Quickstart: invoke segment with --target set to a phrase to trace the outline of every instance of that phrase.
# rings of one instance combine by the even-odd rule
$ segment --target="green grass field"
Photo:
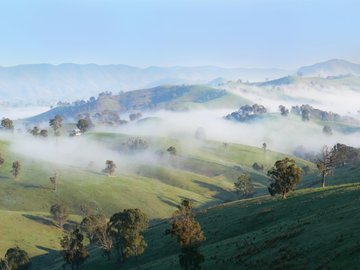
[[[205,256],[204,269],[356,269],[360,261],[360,242],[357,236],[358,223],[360,216],[360,206],[359,202],[360,184],[350,184],[323,189],[317,188],[297,191],[285,201],[268,197],[245,200],[229,203],[209,209],[198,214],[198,219],[204,229],[206,240],[200,249]],[[180,251],[173,238],[163,235],[164,230],[170,225],[165,223],[150,229],[146,235],[150,247],[140,259],[142,269],[179,269],[177,256]],[[129,261],[124,268],[129,269],[136,269],[134,261]],[[96,265],[91,266],[89,262],[87,269],[96,269]],[[108,269],[113,269],[110,264]]]
[[[109,216],[126,208],[141,208],[151,219],[151,228],[145,233],[149,248],[139,259],[142,269],[178,269],[177,256],[179,250],[173,239],[162,234],[168,225],[166,219],[174,211],[177,204],[184,198],[192,199],[199,211],[199,220],[204,228],[207,239],[202,248],[206,258],[204,269],[238,269],[239,265],[247,269],[255,269],[258,262],[268,268],[268,262],[277,258],[273,253],[277,250],[288,251],[292,246],[284,240],[294,230],[301,230],[295,226],[299,221],[302,228],[313,228],[290,237],[296,247],[290,254],[306,254],[312,250],[309,244],[303,247],[299,244],[314,233],[317,222],[326,227],[326,223],[319,215],[324,212],[324,207],[334,207],[339,204],[339,215],[343,215],[345,200],[354,210],[360,187],[356,184],[323,190],[311,189],[298,191],[285,201],[270,198],[267,191],[268,179],[265,172],[278,160],[287,155],[254,147],[235,144],[230,144],[225,147],[222,143],[211,141],[195,141],[187,148],[176,138],[145,137],[151,150],[164,150],[165,155],[155,163],[133,165],[130,169],[116,172],[115,176],[109,177],[94,169],[62,165],[28,158],[11,152],[10,144],[4,141],[0,142],[0,151],[5,159],[5,163],[0,169],[0,217],[1,221],[0,240],[0,258],[7,249],[17,245],[27,251],[33,259],[35,269],[61,269],[62,260],[59,255],[59,239],[63,234],[52,222],[48,212],[51,205],[58,202],[66,203],[70,209],[72,222],[80,221],[80,204],[87,204]],[[240,173],[247,173],[251,175],[257,191],[258,198],[225,203],[239,199],[233,189],[233,184]],[[90,133],[87,137],[114,149],[129,138],[129,135],[109,133]],[[329,185],[358,182],[359,169],[342,168],[328,180]],[[115,269],[114,261],[106,262],[94,247],[90,247],[91,255],[83,269]],[[305,186],[319,186],[319,178],[315,172],[315,164],[299,159],[295,159],[299,166],[309,165],[312,172],[304,177]],[[10,172],[12,160],[20,160],[22,165],[21,175],[18,180],[13,179]],[[55,171],[59,172],[59,184],[58,191],[51,190],[49,178]],[[176,156],[166,154],[166,150],[171,144],[179,150]],[[251,167],[254,161],[264,165],[264,171],[256,171]],[[126,269],[135,268],[135,261],[131,259],[122,267]],[[302,220],[313,219],[310,227]],[[269,245],[269,241],[275,241],[274,246]],[[313,265],[318,265],[315,256]],[[353,248],[355,241],[348,245]],[[346,226],[352,226],[352,220]],[[346,230],[344,237],[349,237]],[[249,254],[242,254],[248,249]],[[318,239],[318,244],[324,240]],[[345,218],[338,222],[344,222]]]
[[[198,212],[197,218],[202,226],[206,239],[199,250],[206,257],[202,269],[355,269],[360,262],[360,242],[357,236],[358,222],[360,218],[360,184],[349,184],[325,188],[304,189],[294,193],[285,200],[274,198],[268,196],[232,202],[217,206]],[[129,259],[121,268],[126,269],[144,269],[151,270],[180,269],[178,262],[178,255],[180,250],[175,240],[163,233],[170,226],[167,220],[149,228],[145,235],[148,246],[144,254],[138,257],[139,268],[134,258]],[[114,269],[118,267],[115,259],[108,261],[101,257],[100,252],[94,247],[89,247],[91,256],[82,268],[91,270],[100,269]],[[61,262],[57,261],[41,269],[60,269]]]

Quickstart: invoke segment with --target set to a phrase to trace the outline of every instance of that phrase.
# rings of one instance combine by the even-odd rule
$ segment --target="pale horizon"
[[[134,1],[102,1],[98,0],[88,1],[81,0],[76,2],[67,0],[59,1],[34,0],[30,2],[26,1],[3,1],[0,5],[0,32],[2,36],[0,47],[1,56],[0,66],[10,66],[43,63],[57,64],[66,63],[76,63],[80,64],[95,63],[100,65],[121,64],[138,67],[158,66],[162,67],[177,66],[206,66],[260,68],[276,68],[292,70],[302,66],[333,59],[345,59],[351,62],[360,63],[360,38],[355,34],[360,21],[358,14],[360,4],[355,1],[322,1],[300,2],[279,0],[265,1],[187,1],[146,1],[142,0]]]
[[[322,63],[335,60],[345,61],[354,64],[360,65],[360,62],[358,62],[346,59],[334,58],[330,58],[332,59],[327,59],[305,64],[292,68],[288,68],[272,66],[222,66],[213,64],[205,65],[159,65],[137,66],[124,63],[105,63],[101,64],[92,62],[86,62],[82,63],[72,62],[49,63],[45,62],[33,63],[22,64],[8,65],[0,65],[1,68],[7,68],[23,66],[40,65],[60,66],[63,65],[86,65],[109,66],[124,66],[141,69],[158,68],[197,68],[210,67],[226,69],[274,69],[286,71],[290,72],[294,72],[301,67],[310,66],[318,63]]]

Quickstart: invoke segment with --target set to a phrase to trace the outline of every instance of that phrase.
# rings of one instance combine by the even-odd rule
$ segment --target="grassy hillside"
[[[47,212],[51,204],[60,201],[65,202],[74,213],[78,213],[81,204],[87,204],[95,206],[109,215],[118,210],[128,207],[140,207],[152,218],[159,218],[168,216],[173,210],[173,203],[184,197],[194,199],[201,205],[207,205],[235,199],[236,197],[233,191],[233,183],[240,173],[246,172],[252,175],[259,194],[266,192],[267,181],[266,170],[270,168],[276,160],[286,155],[268,151],[264,153],[261,149],[241,145],[231,144],[226,148],[220,143],[207,141],[193,148],[186,148],[176,139],[166,139],[145,137],[154,151],[160,149],[164,151],[171,145],[175,146],[179,153],[175,156],[166,155],[157,162],[148,164],[141,163],[130,166],[125,170],[120,169],[114,176],[108,177],[96,169],[62,165],[26,157],[10,152],[8,143],[2,142],[0,151],[6,159],[5,163],[0,170],[0,209],[19,211],[40,211]],[[89,137],[106,144],[111,148],[115,149],[130,136],[108,133],[90,134]],[[12,160],[20,160],[22,168],[19,180],[14,180],[10,172]],[[55,171],[59,173],[59,188],[57,192],[52,191],[49,179]],[[261,172],[253,170],[251,166],[255,161],[264,165],[265,169]],[[304,161],[298,160],[300,164],[309,164]]]
[[[133,111],[144,111],[165,109],[167,110],[180,111],[203,108],[225,108],[230,106],[232,109],[241,105],[251,103],[246,99],[223,90],[204,85],[180,85],[178,86],[162,86],[146,89],[132,91],[111,95],[102,95],[93,101],[89,101],[77,104],[56,107],[39,115],[27,119],[27,123],[33,123],[47,121],[56,115],[60,115],[66,118],[76,118],[78,114],[85,113],[90,113],[91,116],[104,111],[114,111],[121,114]]]
[[[113,177],[109,177],[90,167],[86,169],[81,167],[62,165],[31,158],[14,153],[9,142],[1,141],[0,150],[6,161],[0,170],[0,215],[2,222],[0,234],[0,254],[4,254],[7,248],[18,245],[28,251],[34,260],[34,265],[40,269],[61,269],[61,260],[58,253],[59,247],[58,243],[62,233],[52,222],[48,212],[52,203],[63,202],[68,205],[72,214],[71,221],[79,221],[80,205],[86,204],[104,213],[108,216],[125,208],[140,208],[146,212],[152,220],[151,227],[145,235],[149,246],[145,254],[139,258],[141,269],[178,269],[177,257],[179,250],[173,239],[162,234],[169,224],[161,218],[169,217],[179,202],[185,197],[193,200],[199,212],[199,219],[204,229],[207,239],[202,248],[206,258],[205,269],[237,269],[240,265],[246,269],[253,269],[261,265],[268,270],[272,264],[279,264],[279,269],[289,266],[282,264],[281,256],[289,256],[295,265],[305,265],[307,269],[315,269],[321,264],[327,265],[313,250],[313,246],[318,248],[325,241],[344,241],[351,238],[351,229],[355,221],[346,219],[348,209],[356,210],[357,200],[360,190],[360,184],[326,188],[326,190],[315,189],[299,190],[285,201],[270,198],[267,194],[268,179],[265,173],[277,159],[285,158],[284,154],[253,147],[235,144],[224,145],[218,142],[186,139],[191,148],[176,138],[143,137],[149,144],[150,151],[163,150],[166,154],[156,162],[134,164],[124,171],[120,168]],[[233,183],[239,174],[245,172],[252,176],[259,198],[223,204],[238,198],[233,191]],[[86,138],[102,143],[105,147],[116,149],[131,136],[123,134],[107,133],[89,133]],[[337,170],[334,177],[329,177],[328,181],[329,185],[358,182],[359,171],[357,167],[344,167]],[[91,255],[84,269],[115,269],[114,261],[105,262],[96,248],[90,247]],[[302,187],[313,187],[320,184],[319,178],[315,172],[315,165],[300,159],[295,159],[299,166],[309,165],[312,173],[303,177]],[[13,179],[10,172],[12,160],[20,160],[22,164],[21,178],[17,180]],[[59,190],[55,192],[51,190],[48,178],[57,170],[60,175]],[[344,248],[344,252],[356,250],[357,243],[351,240]],[[171,144],[178,149],[176,156],[169,156],[165,151]],[[252,167],[254,161],[264,165],[264,171],[255,171]],[[124,265],[124,269],[135,269],[135,262],[131,259]],[[332,251],[330,244],[325,249],[327,253]],[[337,257],[345,256],[340,249]],[[335,236],[324,232],[336,231]],[[223,206],[205,209],[219,204]],[[337,224],[335,229],[328,224]],[[350,229],[338,230],[343,226]],[[322,236],[316,239],[314,234]]]
[[[61,231],[53,225],[52,221],[46,217],[44,217],[44,213],[0,210],[1,222],[1,233],[0,258],[5,253],[7,248],[17,245],[25,250],[33,256],[39,255],[47,253],[47,249],[59,249],[59,243],[58,238],[61,233]],[[38,236],[41,231],[41,237]]]
[[[60,244],[59,240],[63,233],[54,223],[49,214],[42,212],[14,211],[0,210],[1,224],[0,259],[5,254],[6,250],[10,247],[18,246],[27,251],[32,258],[33,269],[44,269],[48,265],[53,265],[54,262],[62,263],[62,259],[59,255]],[[69,224],[74,224],[74,222],[80,222],[81,220],[80,216],[71,215],[68,220],[69,221],[65,228],[69,228]]]
[[[203,228],[206,240],[199,249],[205,257],[204,269],[352,269],[360,263],[360,242],[356,234],[360,215],[359,197],[360,193],[360,183],[330,187],[299,190],[284,200],[267,196],[228,203],[198,212],[197,219]],[[134,258],[130,259],[123,265],[121,269],[144,269],[151,270],[180,269],[178,262],[178,255],[180,250],[175,240],[163,233],[169,226],[168,220],[156,225],[151,226],[145,235],[148,246],[144,254],[138,257],[139,268]],[[106,261],[95,247],[89,247],[90,256],[82,269],[91,270],[99,269],[110,270],[118,267],[115,260]],[[35,256],[34,260],[41,268],[50,270],[61,269],[61,261],[52,259],[59,254],[52,250],[49,255]]]
[[[286,200],[277,199],[268,197],[238,201],[209,209],[198,214],[197,218],[203,227],[206,239],[201,248],[201,252],[205,255],[204,269],[352,269],[360,263],[360,242],[357,236],[358,223],[360,219],[360,206],[359,202],[360,184],[352,184],[322,189],[318,188],[298,191]],[[139,257],[140,269],[180,269],[178,265],[178,258],[179,248],[176,244],[175,240],[163,234],[165,230],[169,225],[165,222],[149,229],[145,236],[148,242],[148,248],[144,254]],[[109,263],[99,257],[96,251],[83,269],[114,269],[114,262]],[[129,260],[122,269],[138,269],[134,260]]]
[[[4,252],[8,247],[21,243],[26,243],[24,247],[32,256],[39,255],[47,249],[55,249],[60,233],[56,227],[49,229],[47,236],[48,242],[36,244],[33,240],[37,232],[42,231],[42,222],[36,222],[44,218],[48,220],[50,206],[55,203],[62,202],[68,205],[72,214],[80,214],[80,205],[85,204],[104,213],[108,216],[125,208],[140,208],[146,212],[151,219],[167,218],[174,210],[179,201],[185,197],[194,200],[197,206],[202,208],[237,199],[237,195],[233,192],[233,183],[240,173],[246,172],[252,175],[257,192],[256,196],[266,194],[268,181],[266,170],[271,167],[276,160],[285,156],[279,153],[268,151],[264,153],[262,149],[242,145],[230,144],[225,148],[222,143],[210,141],[196,142],[190,147],[185,146],[176,138],[143,137],[149,142],[150,151],[163,150],[166,154],[166,150],[171,144],[178,149],[178,154],[174,156],[165,155],[156,162],[134,164],[123,170],[121,164],[114,176],[110,177],[91,167],[87,168],[66,165],[38,159],[12,152],[10,142],[0,141],[0,152],[6,161],[0,169],[0,215],[2,220],[6,219],[7,223],[2,223],[1,238],[8,240],[0,242],[0,252]],[[87,138],[101,143],[110,148],[115,149],[129,138],[128,135],[109,133],[91,133]],[[13,160],[20,160],[22,168],[19,179],[15,180],[11,174],[11,165]],[[59,175],[59,186],[55,193],[51,188],[49,178],[56,171]],[[13,226],[21,226],[24,233],[15,236],[7,233],[12,231]],[[255,162],[261,163],[265,167],[264,171],[256,171],[250,166]],[[25,213],[39,218],[33,219],[25,217]],[[299,164],[310,164],[305,161],[297,159]],[[37,248],[38,244],[46,249]]]

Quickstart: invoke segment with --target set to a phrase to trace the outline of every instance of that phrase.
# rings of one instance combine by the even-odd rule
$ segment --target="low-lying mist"
[[[1,133],[2,138],[11,142],[11,151],[23,155],[29,158],[91,169],[99,171],[104,168],[106,160],[114,160],[120,170],[125,171],[134,165],[143,164],[159,164],[159,160],[155,152],[159,150],[165,151],[171,145],[150,145],[146,151],[139,151],[135,154],[130,154],[125,151],[121,151],[120,145],[116,145],[117,141],[113,143],[107,143],[96,136],[90,136],[101,132],[119,134],[126,134],[132,137],[140,137],[146,140],[150,137],[155,137],[161,141],[172,137],[184,151],[198,148],[206,144],[206,140],[216,141],[220,143],[234,143],[261,147],[265,141],[268,149],[291,155],[295,149],[301,146],[310,152],[319,152],[323,145],[331,146],[337,143],[341,143],[360,148],[359,132],[354,131],[345,133],[333,123],[329,122],[329,125],[333,126],[333,135],[325,135],[322,130],[324,123],[313,121],[303,122],[300,117],[291,114],[287,117],[282,117],[279,112],[273,112],[248,122],[236,122],[227,120],[223,117],[232,111],[223,109],[221,110],[196,110],[184,112],[163,111],[144,113],[143,118],[136,122],[132,122],[115,128],[98,126],[92,130],[81,136],[69,137],[67,132],[62,131],[62,136],[57,139],[51,136],[45,139],[38,138],[28,134],[15,134]],[[274,97],[271,101],[267,95],[261,104],[265,105],[270,111],[276,111],[276,107],[280,104],[287,104]],[[195,135],[201,129],[203,139],[197,139]],[[337,107],[333,107],[334,112],[342,111]],[[344,102],[344,98],[339,98],[340,102]]]
[[[115,148],[113,149],[104,143],[84,136],[76,137],[61,136],[57,139],[53,137],[43,138],[34,137],[29,134],[21,134],[11,135],[6,133],[2,133],[1,138],[10,142],[10,150],[15,153],[25,157],[28,159],[48,162],[60,165],[72,166],[99,172],[105,168],[105,160],[113,160],[116,164],[119,170],[124,171],[129,171],[133,164],[147,164],[150,162],[154,162],[155,155],[149,151],[144,151],[139,154],[133,154],[129,155]]]
[[[322,110],[329,111],[343,115],[351,115],[349,116],[360,118],[360,105],[358,101],[360,100],[360,92],[357,85],[357,87],[333,85],[329,82],[325,85],[317,83],[312,84],[302,82],[293,84],[277,86],[278,87],[261,87],[248,85],[244,86],[243,85],[232,87],[233,88],[227,87],[226,89],[231,92],[265,106],[271,111],[278,111],[278,106],[281,104],[289,107],[297,105],[308,104],[314,107]]]
[[[201,110],[203,111],[180,112],[175,112],[163,111],[147,115],[153,117],[153,121],[144,121],[140,124],[133,124],[128,126],[120,127],[117,132],[132,134],[138,134],[146,136],[163,136],[161,137],[173,136],[180,139],[185,138],[184,144],[186,144],[186,138],[190,136],[194,137],[197,129],[202,128],[205,132],[206,139],[215,141],[236,143],[261,147],[263,142],[267,143],[269,149],[286,153],[292,153],[297,146],[302,145],[306,148],[314,150],[320,149],[324,144],[331,145],[339,142],[358,147],[360,143],[358,139],[359,133],[345,134],[335,129],[332,136],[326,135],[322,132],[323,126],[310,121],[306,122],[301,121],[299,116],[280,117],[280,113],[274,113],[250,122],[235,122],[224,119],[224,116],[230,111],[224,110]]]

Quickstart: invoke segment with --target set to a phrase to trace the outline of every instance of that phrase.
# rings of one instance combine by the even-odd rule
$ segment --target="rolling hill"
[[[360,262],[360,244],[356,235],[358,221],[360,217],[358,200],[360,192],[360,184],[355,184],[322,189],[311,189],[298,191],[286,201],[269,198],[260,198],[230,203],[208,209],[197,216],[207,238],[200,250],[205,256],[204,269],[332,269],[351,269]],[[150,229],[147,235],[149,242],[149,248],[140,260],[142,269],[180,269],[178,265],[177,256],[179,249],[175,244],[175,240],[162,234],[169,225],[164,223]],[[127,263],[125,269],[136,269],[133,261]],[[96,264],[89,261],[87,269],[96,269]],[[106,269],[111,269],[111,265]]]
[[[64,118],[76,118],[80,114],[84,114],[89,113],[92,117],[97,113],[108,111],[124,114],[131,112],[143,111],[154,111],[163,109],[175,111],[181,111],[199,108],[214,108],[237,107],[241,105],[250,103],[250,101],[230,93],[224,90],[214,88],[209,86],[195,85],[180,85],[178,86],[161,86],[153,88],[125,92],[118,94],[103,93],[96,99],[78,104],[73,104],[65,106],[59,106],[54,108],[49,111],[27,119],[28,122],[36,122],[47,121],[56,115],[60,115]]]
[[[99,171],[96,164],[91,167],[59,163],[61,158],[55,163],[45,157],[31,158],[31,154],[24,155],[13,151],[10,143],[3,141],[0,145],[0,151],[6,162],[0,169],[0,216],[6,218],[7,222],[3,223],[0,238],[7,240],[0,243],[0,254],[4,253],[6,249],[13,245],[20,245],[27,249],[31,256],[46,254],[48,250],[58,249],[58,238],[61,232],[51,223],[48,212],[51,205],[58,202],[66,203],[74,216],[73,220],[79,220],[80,206],[84,204],[104,213],[108,216],[125,208],[132,208],[137,207],[143,209],[153,221],[168,217],[174,210],[177,203],[183,198],[190,198],[196,202],[197,207],[202,208],[237,199],[237,195],[233,192],[233,182],[240,173],[246,172],[252,175],[257,191],[257,197],[267,193],[266,188],[268,181],[266,170],[271,167],[275,160],[285,156],[279,153],[268,151],[265,156],[262,149],[242,145],[230,144],[225,148],[222,144],[212,141],[207,141],[203,143],[192,142],[193,148],[184,147],[176,138],[143,137],[149,142],[150,151],[165,150],[170,144],[178,148],[178,154],[173,157],[166,155],[156,162],[136,162],[124,164],[119,163],[119,171],[112,177],[108,177]],[[115,149],[130,137],[126,135],[108,133],[91,133],[86,136],[86,140],[96,141],[105,147]],[[10,174],[12,160],[20,160],[22,167],[20,179],[15,181]],[[55,172],[59,173],[59,186],[58,191],[54,192],[48,178]],[[255,171],[251,165],[256,161],[266,166],[264,171]],[[35,234],[43,230],[46,226],[46,239],[36,240]],[[22,233],[16,235],[10,234],[13,226],[21,226]],[[308,162],[298,159],[299,164],[313,166]],[[130,155],[125,159],[137,159]],[[106,161],[101,160],[101,165]]]
[[[176,156],[165,155],[156,161],[120,164],[118,171],[112,178],[100,173],[95,164],[85,168],[79,165],[69,165],[39,158],[33,158],[14,151],[9,142],[1,141],[0,150],[6,161],[0,170],[0,215],[2,222],[0,254],[4,254],[7,248],[18,245],[28,251],[36,269],[52,270],[61,269],[62,261],[59,255],[59,238],[63,234],[54,224],[48,213],[50,205],[57,202],[64,202],[69,206],[71,214],[70,223],[80,221],[80,205],[85,204],[109,216],[125,208],[139,207],[151,217],[151,226],[145,236],[148,246],[146,251],[139,259],[140,269],[179,269],[177,257],[179,250],[174,240],[163,234],[168,225],[166,218],[174,211],[176,205],[184,198],[192,199],[197,207],[198,217],[207,238],[201,249],[205,256],[204,269],[253,269],[261,265],[262,269],[273,269],[274,264],[280,269],[291,267],[295,269],[312,269],[357,263],[356,255],[350,260],[344,256],[349,253],[357,254],[360,245],[353,236],[359,208],[357,199],[360,193],[358,179],[360,172],[357,168],[343,167],[336,172],[335,176],[328,179],[329,187],[325,189],[312,188],[320,183],[314,164],[297,158],[296,163],[301,166],[310,165],[310,173],[304,177],[300,188],[285,201],[270,197],[267,191],[268,179],[265,173],[275,162],[287,155],[249,146],[234,144],[225,145],[214,141],[192,141],[186,138],[191,147],[186,147],[177,138],[145,137],[151,151],[164,150],[171,144],[179,150]],[[245,172],[252,176],[257,191],[256,198],[229,202],[238,199],[233,190],[233,182],[239,174]],[[105,147],[117,151],[120,145],[128,140],[129,135],[105,132],[96,132],[83,136],[88,140],[99,143]],[[89,246],[91,256],[82,268],[87,270],[98,269],[110,270],[116,267],[115,260],[105,261],[95,246]],[[20,180],[13,180],[10,173],[11,162],[17,159],[23,163]],[[61,175],[57,193],[51,190],[48,179],[56,171]],[[131,259],[122,267],[126,269],[137,269],[135,260]],[[252,168],[254,161],[264,165],[264,171],[257,171]],[[332,248],[334,243],[342,243],[341,248],[336,250]],[[128,159],[136,159],[134,155],[123,154]],[[332,255],[327,257],[321,256],[323,251]]]
[[[214,79],[220,76],[230,80],[236,80],[240,78],[244,80],[257,81],[261,81],[268,77],[272,79],[288,75],[288,71],[277,69],[270,69],[224,68],[208,66],[198,67],[155,67],[141,68],[123,65],[71,64],[66,64],[55,65],[45,64],[23,65],[7,67],[0,67],[0,102],[6,102],[11,104],[34,105],[52,105],[59,101],[71,101],[97,95],[100,91],[112,91],[116,93],[123,91],[153,87],[166,84],[205,84]]]
[[[228,203],[198,212],[197,219],[203,228],[206,239],[199,250],[205,257],[202,269],[308,269],[351,269],[360,262],[360,244],[356,235],[359,217],[359,205],[360,185],[356,183],[325,188],[306,189],[298,191],[285,200],[271,198],[267,196]],[[145,235],[148,247],[143,255],[139,256],[137,262],[133,257],[122,265],[122,269],[144,269],[151,270],[180,269],[178,262],[178,255],[180,250],[174,239],[164,233],[169,226],[168,220],[150,226]],[[95,247],[90,247],[90,257],[82,268],[88,270],[102,269],[109,270],[118,267],[115,259],[107,261]],[[34,263],[42,269],[51,270],[60,269],[62,263],[57,254],[55,245],[54,249],[48,249],[47,255],[40,255],[34,258]],[[31,226],[39,226],[36,221],[32,221]]]
[[[334,59],[314,64],[309,66],[305,66],[298,69],[297,74],[307,77],[323,77],[349,75],[360,76],[360,64],[356,64],[345,60],[339,59]]]

